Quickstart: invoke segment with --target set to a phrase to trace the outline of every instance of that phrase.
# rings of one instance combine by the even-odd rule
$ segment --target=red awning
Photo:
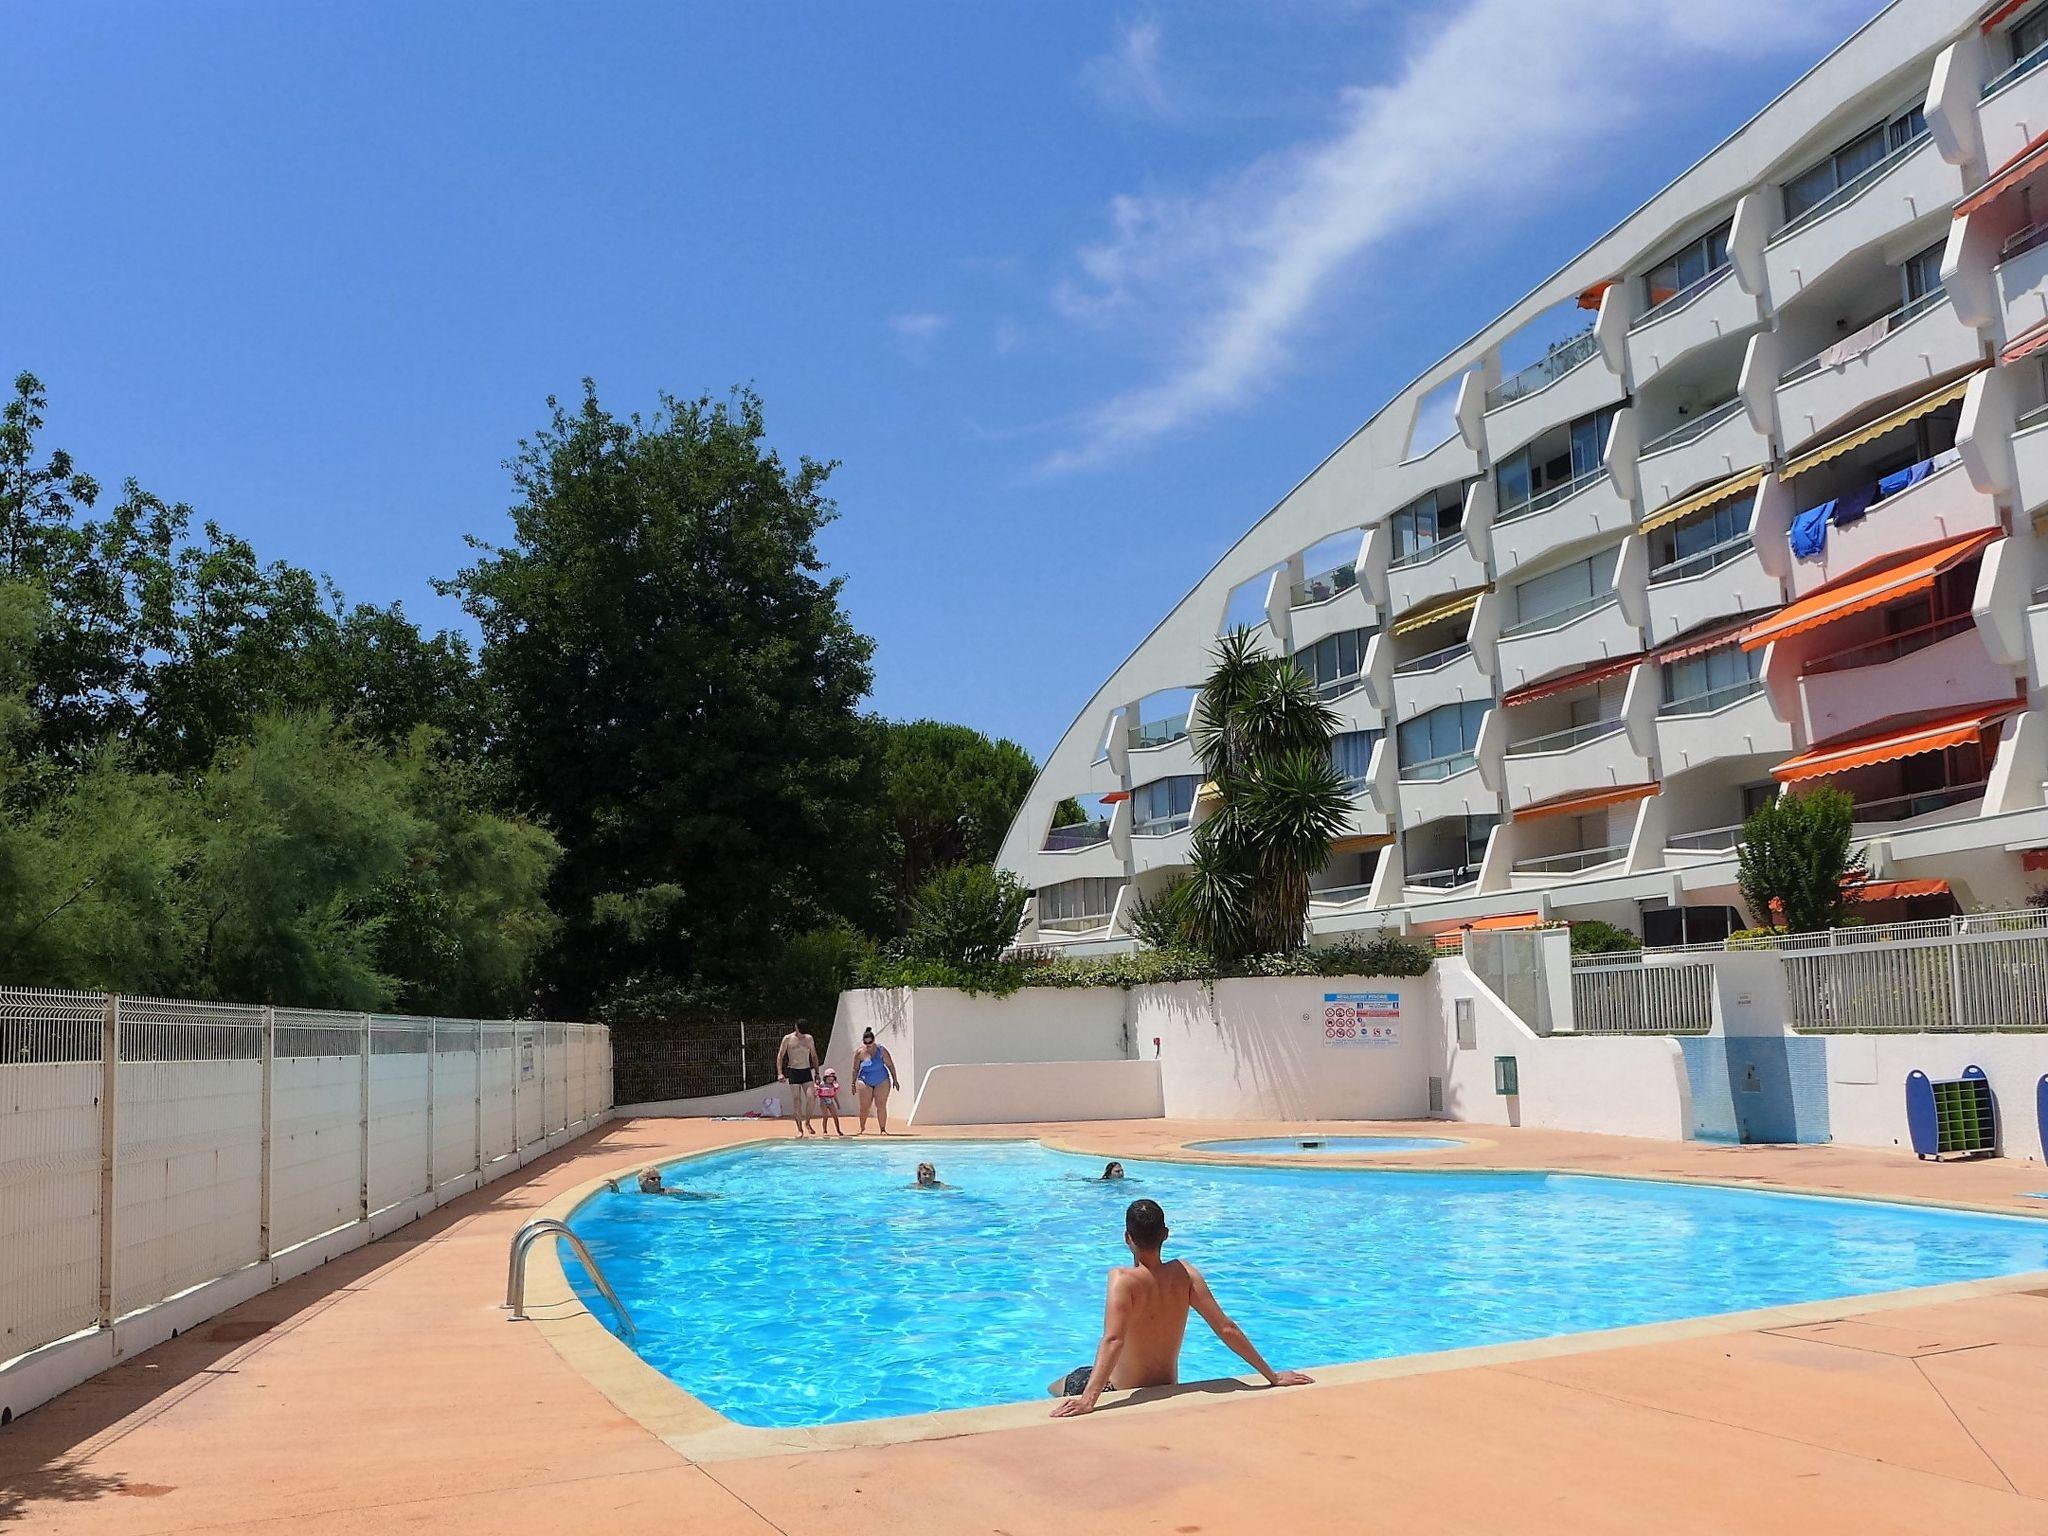
[[[1755,650],[1777,639],[1785,638],[1932,588],[1941,574],[1974,555],[2003,535],[1999,528],[1978,531],[1910,555],[1874,573],[1860,573],[1820,588],[1746,628],[1740,641],[1745,650]]]
[[[1949,882],[1939,879],[1911,879],[1884,881],[1866,881],[1845,887],[1844,894],[1853,902],[1864,903],[1948,895],[1950,891]]]
[[[1099,803],[1106,805],[1118,803],[1130,798],[1130,791],[1118,790],[1101,794],[1098,798]]]
[[[1760,621],[1761,615],[1753,613],[1734,619],[1716,623],[1708,628],[1677,639],[1650,652],[1648,659],[1661,664],[1694,656],[1734,643],[1748,627]]]
[[[1987,728],[2019,707],[2016,700],[1972,705],[1966,710],[1908,725],[1894,725],[1881,730],[1821,744],[1776,766],[1772,772],[1782,783],[1832,776],[1869,766],[1963,746],[1979,739]]]
[[[2005,20],[2032,3],[2032,0],[2001,0],[1994,4],[1980,20],[1979,24],[1981,32],[1988,33]]]
[[[1534,803],[1514,811],[1511,816],[1512,821],[1526,821],[1555,815],[1584,813],[1618,804],[1649,797],[1657,793],[1660,787],[1656,782],[1619,786],[1588,792],[1577,792]]]
[[[2033,354],[2048,344],[2048,319],[2029,328],[2007,345],[1999,357],[2002,363],[2011,364]]]
[[[1954,206],[1954,217],[1961,218],[1988,205],[2048,164],[2048,130],[2035,137],[2003,166],[1994,171],[1980,187],[1963,198]]]
[[[1603,680],[1631,670],[1644,659],[1641,653],[1634,653],[1510,690],[1500,698],[1503,705],[1512,706],[1594,685]]]

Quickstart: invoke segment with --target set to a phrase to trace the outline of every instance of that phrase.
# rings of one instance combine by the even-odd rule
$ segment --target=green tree
[[[1840,925],[1848,913],[1843,881],[1866,868],[1863,852],[1850,850],[1855,807],[1852,797],[1839,789],[1823,787],[1773,798],[1758,807],[1745,821],[1738,850],[1738,881],[1752,922],[1793,932],[1813,931]]]
[[[910,958],[968,966],[992,965],[1015,941],[1030,893],[1007,871],[997,871],[987,865],[965,864],[936,872],[920,888],[913,903],[909,930],[902,949]]]
[[[1574,920],[1569,926],[1569,943],[1572,954],[1600,954],[1630,952],[1643,948],[1641,939],[1628,930],[1602,920]]]
[[[933,872],[957,863],[992,864],[1004,834],[1037,775],[1030,754],[1008,739],[992,739],[967,726],[928,720],[880,725],[883,747],[883,804],[891,845],[898,924],[906,923],[914,896]]]
[[[510,544],[491,548],[444,589],[458,593],[482,629],[484,677],[499,710],[498,751],[520,806],[544,820],[564,848],[551,891],[563,925],[548,972],[551,1007],[580,1014],[625,984],[745,986],[789,936],[838,914],[869,921],[887,899],[876,873],[878,771],[859,704],[871,684],[871,641],[856,632],[839,606],[840,581],[823,575],[815,537],[835,512],[822,490],[831,466],[804,458],[792,472],[767,445],[760,399],[742,390],[727,401],[664,399],[652,419],[613,417],[588,383],[573,410],[550,401],[551,418],[510,464],[518,494]]]

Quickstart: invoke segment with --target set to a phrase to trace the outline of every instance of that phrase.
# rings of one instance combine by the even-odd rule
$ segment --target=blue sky
[[[131,476],[370,600],[398,600],[433,625],[464,622],[428,585],[464,562],[463,535],[501,536],[510,487],[501,461],[586,374],[615,411],[750,382],[784,453],[836,458],[840,518],[823,540],[856,623],[878,639],[876,709],[962,720],[1046,753],[1102,678],[1249,524],[1389,396],[1733,129],[1876,9],[1876,0],[1423,0],[1263,0],[1263,4],[861,3],[117,4],[71,0],[6,10],[0,165],[14,224],[0,255],[0,365],[39,373],[52,395],[49,437],[109,483]]]

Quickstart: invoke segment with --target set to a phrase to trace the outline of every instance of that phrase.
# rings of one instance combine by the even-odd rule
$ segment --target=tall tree
[[[803,457],[793,471],[767,446],[761,401],[744,390],[726,400],[665,398],[652,418],[612,416],[589,383],[576,407],[550,402],[551,418],[510,464],[518,494],[510,544],[490,547],[451,584],[482,628],[484,675],[501,712],[500,753],[523,805],[544,818],[564,847],[553,890],[564,926],[551,969],[552,1006],[580,1013],[621,987],[659,977],[742,985],[782,936],[810,929],[834,912],[869,918],[884,896],[874,876],[876,773],[859,704],[871,684],[871,646],[839,608],[840,580],[824,575],[815,537],[835,513],[823,490],[831,466]]]
[[[1753,922],[1794,932],[1816,931],[1841,924],[1848,912],[1843,882],[1866,869],[1864,854],[1851,849],[1854,814],[1854,799],[1844,791],[1825,786],[1768,800],[1746,818],[1738,848],[1738,882]]]
[[[894,867],[894,894],[899,925],[907,920],[912,902],[927,879],[940,869],[959,864],[993,864],[1005,832],[1036,776],[1036,767],[1028,753],[1008,739],[992,739],[967,726],[920,719],[911,723],[881,723],[883,796]]]

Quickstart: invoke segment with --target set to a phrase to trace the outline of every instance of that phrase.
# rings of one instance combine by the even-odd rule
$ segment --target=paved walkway
[[[508,1324],[497,1307],[508,1235],[530,1211],[600,1172],[759,1131],[703,1122],[640,1122],[616,1125],[134,1360],[0,1430],[0,1529],[42,1532],[457,1533],[808,1533],[1343,1532],[1769,1533],[2048,1533],[2048,1292],[1987,1296],[1833,1321],[1278,1392],[1191,1389],[1167,1405],[946,1439],[694,1465],[614,1407],[533,1328]],[[1494,1145],[1453,1154],[1454,1161],[1709,1177],[2020,1208],[2048,1179],[2038,1165],[1922,1165],[1902,1156],[1833,1149],[1719,1149],[1525,1131],[1482,1132]],[[1129,1156],[1166,1141],[1279,1128],[1146,1125],[1060,1128],[1065,1142]]]

